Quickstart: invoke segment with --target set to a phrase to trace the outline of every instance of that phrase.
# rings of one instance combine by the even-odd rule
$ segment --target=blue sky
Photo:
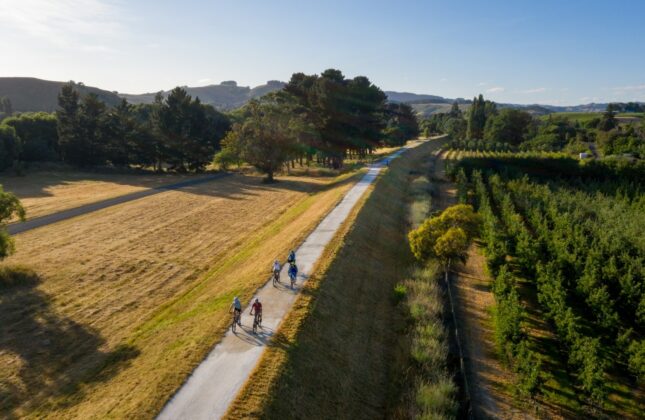
[[[199,86],[235,79],[241,85],[258,85],[270,80],[288,80],[292,72],[318,73],[329,67],[340,68],[347,76],[366,75],[382,89],[434,94],[449,97],[470,97],[479,93],[500,102],[566,104],[608,101],[645,100],[645,1],[429,1],[310,1],[213,0],[209,1],[79,0],[0,0],[0,39],[4,40],[0,76],[31,76],[54,80],[73,80],[119,92],[138,93],[167,89],[179,85]]]

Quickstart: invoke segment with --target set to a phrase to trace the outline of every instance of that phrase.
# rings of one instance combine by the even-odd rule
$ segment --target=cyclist
[[[258,298],[256,298],[255,301],[252,306],[250,311],[250,315],[253,315],[255,310],[255,314],[254,323],[260,325],[262,320],[262,305],[260,302]]]
[[[298,269],[295,263],[291,263],[288,270],[288,274],[291,281],[291,285],[293,288],[293,283],[294,285],[298,273]]]
[[[234,315],[237,319],[237,323],[241,326],[241,318],[242,306],[240,301],[238,297],[236,296],[235,296],[231,305],[229,309],[229,312],[234,311]]]
[[[278,260],[276,259],[273,264],[272,268],[272,272],[276,275],[278,275],[281,269],[281,266]]]
[[[295,264],[296,258],[295,251],[293,250],[292,249],[289,253],[287,260],[287,262],[291,264]]]

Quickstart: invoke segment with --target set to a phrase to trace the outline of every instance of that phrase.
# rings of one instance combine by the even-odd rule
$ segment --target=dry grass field
[[[190,372],[220,338],[229,323],[228,308],[234,294],[246,302],[265,280],[272,260],[286,255],[289,249],[301,240],[338,201],[358,174],[354,172],[335,178],[284,178],[277,184],[263,185],[258,177],[237,175],[175,191],[169,191],[33,230],[16,236],[17,253],[3,262],[2,266],[22,265],[32,268],[39,277],[38,281],[0,290],[0,417],[102,418],[109,417],[130,418],[153,417]]]
[[[142,190],[183,181],[191,177],[187,175],[151,174],[146,175],[106,174],[65,171],[41,171],[22,176],[0,176],[0,183],[6,191],[10,191],[19,197],[27,212],[27,217],[32,218],[41,216]]]

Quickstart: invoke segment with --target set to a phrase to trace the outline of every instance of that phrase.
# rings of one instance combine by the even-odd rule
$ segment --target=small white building
[[[587,159],[589,156],[590,155],[586,152],[581,152],[583,153],[579,153],[579,159]]]

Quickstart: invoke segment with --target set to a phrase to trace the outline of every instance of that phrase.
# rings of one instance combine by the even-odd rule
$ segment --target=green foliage
[[[420,133],[419,125],[415,114],[411,106],[403,103],[389,103],[386,107],[386,114],[388,117],[387,125],[383,132],[384,136],[384,144],[392,146],[403,146],[407,141],[418,137]]]
[[[228,127],[228,123],[222,118],[220,114],[209,106],[202,105],[198,98],[194,99],[181,88],[174,88],[157,111],[158,130],[161,135],[165,151],[164,160],[170,164],[172,168],[180,170],[200,170],[211,161],[215,151],[219,146],[219,141]],[[226,127],[221,130],[220,125]]]
[[[231,165],[235,164],[239,167],[242,162],[242,153],[241,144],[239,141],[239,133],[240,129],[235,124],[232,128],[221,141],[221,150],[214,156],[214,163],[219,166],[220,169],[225,170]]]
[[[632,124],[626,128],[614,129],[608,131],[600,132],[597,137],[598,146],[604,156],[612,155],[631,154],[636,157],[641,158],[645,158],[645,130],[637,130]]]
[[[163,163],[178,171],[192,170],[201,171],[212,159],[221,139],[230,127],[229,119],[210,106],[202,105],[198,98],[193,100],[182,88],[176,88],[164,100],[159,94],[152,105],[131,106],[124,100],[111,109],[93,93],[80,98],[73,84],[65,84],[59,95],[59,109],[56,114],[57,119],[58,139],[62,160],[77,166],[100,165],[108,164],[117,165],[154,165],[160,170]]]
[[[13,107],[10,98],[9,98],[5,96],[1,98],[0,99],[0,120],[1,122],[4,118],[11,117],[13,114]]]
[[[523,308],[515,290],[515,282],[510,267],[500,259],[500,243],[506,244],[505,253],[512,257],[513,270],[534,283],[539,301],[547,318],[551,321],[567,355],[567,361],[583,394],[598,404],[607,396],[606,373],[613,363],[623,363],[638,379],[643,377],[641,338],[639,333],[645,324],[642,256],[645,252],[640,226],[645,225],[641,187],[637,180],[642,178],[642,168],[636,164],[629,166],[618,166],[613,163],[568,164],[565,159],[533,160],[523,158],[488,158],[478,160],[489,173],[485,176],[471,165],[474,161],[461,161],[458,168],[470,172],[478,211],[483,220],[482,233],[491,269],[497,275],[493,288],[497,303],[495,320],[497,342],[505,357],[520,375],[520,389],[535,390],[536,375],[522,359],[534,357],[522,355],[523,334],[521,324]],[[608,351],[618,355],[617,360],[607,359]],[[514,172],[514,164],[522,169]]]
[[[58,123],[57,127],[62,159],[73,164],[83,164],[82,159],[84,149],[80,124],[79,95],[71,82],[62,87],[58,97],[58,104],[59,108],[56,113]]]
[[[14,162],[19,156],[21,148],[21,142],[14,128],[3,123],[0,126],[0,170],[6,169],[12,166]]]
[[[311,137],[308,145],[329,157],[330,165],[337,168],[342,166],[344,155],[347,150],[362,152],[373,149],[381,142],[386,123],[384,116],[386,107],[386,95],[363,75],[347,80],[340,70],[328,69],[320,75],[306,75],[302,73],[295,73],[285,87],[285,91],[293,101],[293,112],[303,116],[305,122],[312,127],[316,135]],[[414,129],[410,124],[397,124],[398,129],[390,133],[401,138],[406,135],[406,130]],[[414,121],[408,121],[413,125]]]
[[[613,104],[608,104],[607,109],[599,123],[597,127],[600,131],[609,131],[617,127],[618,123],[615,117],[615,113]]]
[[[3,124],[14,128],[17,135],[20,139],[22,146],[19,157],[20,160],[29,162],[34,161],[53,161],[59,159],[57,124],[57,120],[54,114],[40,112],[38,113],[24,113],[4,120]]]
[[[0,261],[14,252],[14,242],[8,233],[6,228],[9,221],[16,215],[21,220],[25,220],[25,211],[19,200],[14,194],[4,191],[0,185]]]
[[[457,196],[459,204],[467,204],[468,200],[468,179],[463,168],[459,168],[455,177],[455,181],[457,188]]]
[[[527,133],[532,122],[532,118],[530,114],[524,111],[513,109],[503,109],[498,113],[489,117],[486,122],[483,139],[487,142],[495,142],[497,141],[517,146],[523,141]]]
[[[467,132],[466,136],[468,139],[479,140],[484,139],[484,131],[488,119],[497,113],[496,105],[493,101],[484,100],[483,95],[480,94],[479,97],[475,97],[469,110],[468,119]]]
[[[267,181],[273,181],[273,175],[296,150],[300,133],[305,130],[306,123],[303,118],[294,115],[274,101],[268,99],[261,101],[252,100],[248,106],[248,115],[243,124],[237,125],[234,130],[235,134],[228,140],[237,143],[243,159],[251,164],[267,175]]]
[[[394,289],[394,300],[396,304],[400,303],[401,302],[406,298],[407,292],[407,288],[405,284],[397,284]]]
[[[517,373],[519,378],[517,388],[519,395],[525,398],[532,398],[539,393],[540,387],[544,381],[544,376],[542,372],[542,362],[536,353],[530,350],[529,346],[526,340],[519,342],[515,349],[514,364],[514,369]]]
[[[633,340],[629,345],[627,349],[628,359],[628,366],[631,372],[636,376],[640,383],[644,383],[642,382],[645,381],[645,339],[639,340]]]
[[[467,123],[459,109],[458,104],[454,103],[451,109],[450,113],[439,113],[433,114],[429,117],[421,121],[420,127],[425,137],[440,133],[449,135],[454,140],[464,139],[466,135]]]
[[[445,209],[439,216],[426,219],[417,229],[411,231],[408,236],[411,249],[416,258],[420,260],[426,260],[431,257],[439,258],[442,262],[447,263],[452,259],[463,259],[469,243],[477,233],[481,221],[470,205],[460,204]]]

